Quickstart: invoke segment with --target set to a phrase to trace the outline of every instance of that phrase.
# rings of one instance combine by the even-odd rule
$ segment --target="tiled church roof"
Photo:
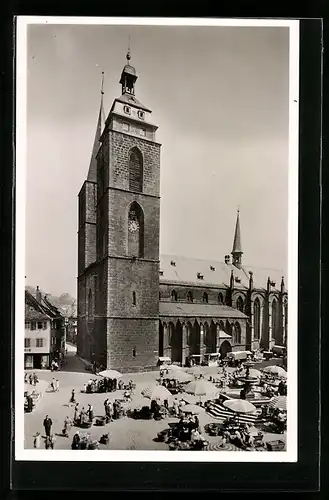
[[[233,269],[234,279],[237,278],[241,281],[234,281],[234,287],[238,289],[247,289],[249,286],[249,271],[253,272],[253,280],[254,288],[259,289],[266,289],[268,276],[276,285],[271,287],[271,291],[279,291],[283,272],[276,270],[264,269],[251,266],[244,266],[240,269],[236,268],[233,264],[226,264],[218,261],[206,260],[170,255],[160,255],[160,270],[163,274],[160,275],[160,283],[173,282],[191,284],[202,287],[204,285],[211,286],[209,285],[228,287],[230,283],[231,272]],[[199,272],[203,279],[197,278]],[[172,261],[176,265],[171,265]]]
[[[166,302],[161,301],[159,303],[159,310],[160,316],[172,316],[201,317],[224,318],[232,318],[247,319],[246,315],[238,310],[224,305],[192,303]]]

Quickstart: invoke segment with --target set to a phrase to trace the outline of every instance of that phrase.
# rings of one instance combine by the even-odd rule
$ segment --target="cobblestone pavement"
[[[31,413],[26,413],[24,418],[25,424],[24,435],[25,433],[24,447],[29,449],[33,448],[33,443],[36,432],[40,432],[44,437],[43,421],[47,413],[53,421],[52,431],[56,436],[56,449],[70,449],[73,435],[78,428],[72,427],[69,438],[65,438],[61,434],[65,417],[73,418],[74,405],[69,404],[72,389],[75,388],[76,400],[87,409],[88,402],[93,406],[95,416],[104,416],[104,408],[103,403],[106,398],[113,399],[122,397],[123,392],[119,390],[115,393],[87,394],[79,392],[83,386],[93,375],[86,371],[81,360],[72,353],[68,353],[65,366],[59,372],[37,371],[38,377],[50,384],[53,377],[59,380],[60,390],[56,392],[45,391],[35,410]],[[154,441],[158,432],[168,427],[168,423],[178,421],[174,417],[159,421],[149,420],[136,420],[125,417],[101,427],[94,426],[87,430],[93,439],[99,440],[102,434],[110,432],[110,441],[108,445],[100,445],[100,449],[136,450],[167,450],[169,445]],[[136,374],[124,374],[123,381],[134,379],[136,386],[132,403],[127,403],[127,407],[134,408],[149,405],[150,401],[141,395],[141,390],[150,383],[155,382],[160,372],[147,372]],[[201,427],[216,420],[204,411],[199,417]],[[265,434],[265,440],[276,439],[285,439],[285,435]],[[218,373],[218,367],[205,367],[204,374]],[[219,439],[207,436],[207,440],[211,443]]]

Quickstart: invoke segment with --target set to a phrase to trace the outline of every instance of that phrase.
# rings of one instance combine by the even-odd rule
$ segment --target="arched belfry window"
[[[130,151],[129,158],[129,191],[142,192],[143,190],[143,158],[141,153],[139,149],[135,147]]]
[[[172,290],[171,295],[171,300],[173,301],[177,301],[177,292],[174,290]]]
[[[133,202],[130,207],[128,215],[128,255],[135,257],[144,257],[144,217],[143,210],[137,202]]]
[[[205,292],[204,291],[203,297],[203,301],[204,303],[208,303],[208,294]]]
[[[187,301],[192,303],[193,301],[193,295],[191,291],[190,290],[187,294]]]
[[[220,293],[218,295],[218,302],[221,306],[224,302],[223,295],[224,294]]]

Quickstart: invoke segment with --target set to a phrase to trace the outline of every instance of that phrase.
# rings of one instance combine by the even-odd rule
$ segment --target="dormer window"
[[[210,269],[211,271],[215,271],[215,267],[211,265],[210,264]]]
[[[176,262],[172,260],[170,263],[171,265],[175,267],[176,266]]]
[[[124,106],[124,111],[125,113],[130,115],[131,113],[131,108],[128,106]]]
[[[163,271],[161,269],[159,272],[160,276],[163,276]]]
[[[204,277],[199,271],[197,274],[197,278],[199,279],[203,279]]]
[[[239,277],[235,277],[235,281],[238,283],[242,282],[241,281],[241,279]]]
[[[143,120],[145,119],[145,115],[144,111],[139,110],[138,113],[138,117]]]

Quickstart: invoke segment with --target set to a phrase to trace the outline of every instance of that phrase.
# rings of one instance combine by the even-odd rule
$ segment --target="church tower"
[[[101,145],[97,157],[97,231],[96,256],[98,272],[98,286],[96,316],[98,320],[97,337],[100,346],[104,345],[104,351],[99,353],[102,364],[122,372],[151,370],[155,367],[158,359],[159,331],[159,233],[160,211],[160,144],[156,142],[155,133],[158,127],[151,121],[151,110],[146,107],[136,98],[135,89],[137,78],[136,70],[130,63],[130,52],[127,53],[127,63],[123,69],[120,80],[122,95],[114,100],[101,137]]]

